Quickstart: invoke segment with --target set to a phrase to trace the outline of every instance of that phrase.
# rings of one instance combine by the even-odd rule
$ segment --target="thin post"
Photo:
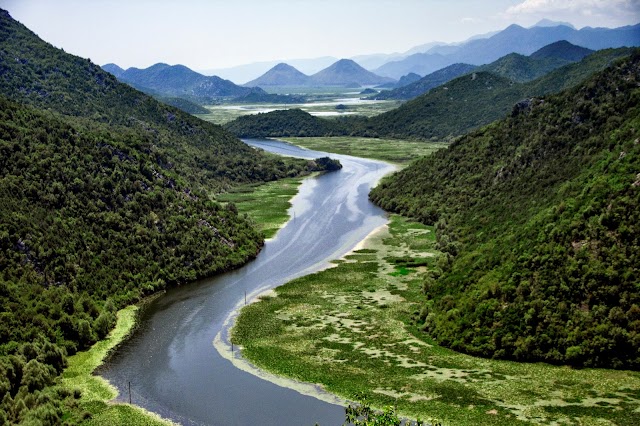
[[[245,305],[247,304],[246,289],[244,292],[244,303]]]
[[[133,403],[132,402],[131,393],[131,383],[129,380],[128,384],[129,400],[129,404]]]

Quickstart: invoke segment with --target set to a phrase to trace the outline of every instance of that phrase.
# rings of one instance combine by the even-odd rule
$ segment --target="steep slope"
[[[347,86],[356,85],[360,86],[367,85],[376,85],[394,81],[394,79],[379,76],[365,69],[353,61],[348,59],[342,59],[315,74],[310,77],[311,84],[318,86]]]
[[[89,346],[107,334],[115,322],[115,309],[161,289],[236,267],[257,255],[263,239],[232,205],[224,207],[210,199],[211,193],[241,182],[257,182],[308,171],[306,162],[284,161],[256,152],[222,129],[159,102],[117,80],[89,61],[67,54],[40,39],[0,9],[0,401],[0,424],[79,424],[84,414],[67,390],[50,387],[65,366],[66,356]]]
[[[434,72],[412,83],[387,92],[382,92],[376,96],[372,96],[371,99],[385,100],[389,99],[406,100],[414,98],[423,94],[434,88],[446,83],[462,75],[469,73],[474,70],[477,66],[466,64],[454,64]]]
[[[256,79],[244,84],[244,86],[251,87],[268,87],[272,86],[289,87],[294,87],[305,86],[309,83],[310,77],[297,70],[297,69],[285,63],[279,63],[264,74]]]
[[[640,369],[640,292],[637,285],[640,279],[640,103],[640,54],[637,50],[630,59],[618,62],[580,86],[562,94],[528,101],[514,109],[510,117],[469,135],[433,155],[420,160],[386,180],[370,194],[379,206],[436,225],[439,248],[445,252],[433,274],[424,282],[426,300],[419,317],[426,331],[442,345],[481,356],[603,367]]]
[[[195,188],[216,191],[235,183],[267,179],[274,178],[280,173],[277,168],[264,167],[269,161],[218,126],[203,121],[163,104],[123,83],[119,83],[115,78],[87,60],[67,54],[43,41],[4,12],[0,14],[0,93],[15,101],[91,121],[92,127],[107,124],[115,131],[122,130],[136,134],[135,138],[144,148],[153,152],[157,159],[158,168],[172,169],[189,180]],[[264,171],[256,175],[257,169]]]
[[[409,72],[415,72],[424,75],[454,63],[466,63],[476,65],[488,64],[510,53],[518,53],[522,55],[530,55],[543,47],[560,40],[565,40],[573,44],[595,50],[610,48],[640,46],[640,24],[611,29],[588,27],[578,30],[562,25],[550,27],[533,27],[527,29],[517,25],[512,25],[500,32],[488,38],[473,40],[458,46],[446,46],[436,47],[425,53],[411,56],[400,61],[392,62],[374,70],[377,74],[396,78]]]

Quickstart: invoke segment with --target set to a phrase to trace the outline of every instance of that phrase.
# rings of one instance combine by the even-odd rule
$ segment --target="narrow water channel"
[[[263,290],[283,284],[292,279],[325,268],[331,260],[344,255],[373,230],[387,222],[384,212],[368,201],[368,193],[380,178],[393,170],[392,166],[378,161],[305,150],[282,142],[269,140],[246,140],[252,146],[280,154],[304,158],[316,158],[328,155],[341,161],[343,170],[304,180],[290,210],[292,218],[264,248],[255,260],[235,271],[172,289],[144,307],[140,315],[139,327],[98,372],[119,389],[120,400],[128,401],[130,384],[133,403],[185,425],[315,425],[330,426],[343,424],[344,406],[330,402],[330,395],[319,398],[306,395],[238,368],[236,359],[224,356],[217,350],[225,343],[226,331],[225,326],[237,307],[244,303],[245,293],[250,297]]]

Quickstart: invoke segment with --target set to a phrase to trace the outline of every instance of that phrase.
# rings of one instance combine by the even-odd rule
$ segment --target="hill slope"
[[[371,199],[384,208],[436,225],[439,248],[445,252],[437,270],[424,284],[427,300],[419,316],[425,330],[441,344],[477,355],[521,360],[621,368],[640,369],[640,292],[636,286],[640,279],[640,108],[640,54],[637,50],[630,59],[617,63],[573,90],[542,99],[532,99],[514,109],[510,117],[462,138],[447,149],[420,160],[385,181],[371,192]]]

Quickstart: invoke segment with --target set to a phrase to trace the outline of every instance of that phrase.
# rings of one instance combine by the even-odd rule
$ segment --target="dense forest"
[[[547,67],[531,69],[532,64],[545,63],[540,61],[523,61],[507,59],[497,61],[494,72],[480,71],[456,78],[390,111],[368,119],[354,116],[329,119],[314,117],[302,112],[290,113],[281,111],[240,117],[225,125],[226,129],[241,137],[316,136],[354,136],[428,140],[447,140],[506,116],[516,102],[531,97],[554,93],[578,85],[594,73],[604,68],[614,60],[630,53],[630,48],[600,50],[587,56],[581,61],[558,68],[534,80],[523,83],[518,83],[505,76],[524,75],[546,71]]]
[[[640,369],[640,143],[640,51],[635,50],[630,58],[617,62],[578,87],[554,96],[532,98],[517,104],[507,118],[461,138],[451,146],[419,161],[385,180],[371,192],[371,199],[382,207],[436,226],[439,247],[444,253],[433,273],[424,281],[425,304],[415,317],[439,344],[479,356],[597,367]]]
[[[80,414],[69,408],[75,396],[54,385],[66,362],[66,357],[104,337],[114,324],[116,310],[156,291],[238,266],[255,256],[264,242],[261,234],[255,231],[247,217],[238,214],[233,204],[223,206],[213,200],[213,194],[244,182],[258,182],[309,173],[309,161],[276,158],[249,147],[226,131],[158,101],[123,84],[91,62],[54,49],[0,9],[0,424],[57,424],[78,421]],[[332,161],[315,163],[323,170],[337,167]]]

